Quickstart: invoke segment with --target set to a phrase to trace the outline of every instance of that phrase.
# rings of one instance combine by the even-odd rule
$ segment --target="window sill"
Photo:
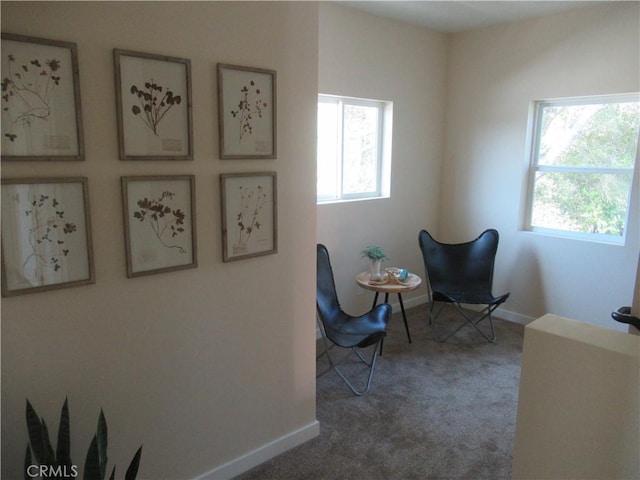
[[[324,200],[320,201],[320,200],[316,201],[318,206],[335,204],[351,203],[356,202],[361,202],[390,199],[390,196],[377,196],[375,197],[370,197],[358,198],[346,199]]]
[[[539,228],[527,229],[520,230],[526,234],[530,234],[536,236],[558,238],[583,242],[594,243],[613,246],[624,247],[626,242],[625,237],[616,237],[603,235],[587,234],[557,230]]]

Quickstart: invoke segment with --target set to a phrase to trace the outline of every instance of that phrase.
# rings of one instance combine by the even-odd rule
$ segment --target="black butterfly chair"
[[[499,237],[498,231],[489,228],[473,241],[457,244],[446,244],[436,241],[427,231],[422,230],[419,235],[419,243],[423,256],[426,276],[430,290],[430,320],[435,341],[444,342],[466,325],[472,325],[488,342],[495,342],[496,336],[491,313],[508,298],[510,293],[495,297],[492,293],[493,272]],[[438,333],[436,322],[439,315],[448,304],[453,306],[461,314],[465,321],[452,331],[443,335]],[[463,308],[463,305],[483,305],[479,314]],[[491,331],[487,334],[478,324],[487,318]],[[442,305],[436,310],[435,306],[438,301]]]
[[[317,319],[321,333],[324,350],[317,358],[326,355],[330,366],[327,370],[317,375],[318,377],[334,369],[356,396],[364,395],[369,391],[374,371],[378,348],[386,334],[386,329],[392,313],[391,306],[385,303],[377,306],[364,315],[354,317],[344,312],[340,307],[336,292],[333,273],[327,249],[324,245],[317,244],[317,288],[316,293]],[[337,366],[351,355],[346,355],[335,363],[328,351],[335,346],[351,350],[369,369],[366,388],[358,391]],[[359,350],[373,345],[372,359],[367,360]]]

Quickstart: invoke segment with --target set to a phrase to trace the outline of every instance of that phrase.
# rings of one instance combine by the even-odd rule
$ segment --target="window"
[[[389,184],[391,105],[387,102],[321,95],[318,99],[317,179],[317,199],[319,203],[335,201],[388,196]]]
[[[640,103],[638,94],[579,98],[534,102],[532,123],[531,157],[525,226],[528,230],[574,236],[580,238],[623,244],[625,238],[635,166],[637,159],[640,116]]]

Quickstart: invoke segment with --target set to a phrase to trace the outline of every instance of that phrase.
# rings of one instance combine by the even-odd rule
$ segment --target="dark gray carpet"
[[[495,345],[488,343],[470,327],[464,328],[444,344],[433,341],[427,321],[427,305],[406,310],[413,343],[408,343],[401,316],[394,314],[384,346],[383,355],[378,360],[370,393],[363,397],[355,397],[334,371],[317,380],[317,418],[320,423],[320,436],[240,476],[236,480],[343,479],[401,480],[410,479],[510,479],[523,335],[523,325],[495,319],[497,338]],[[318,361],[318,371],[324,371],[325,363]]]

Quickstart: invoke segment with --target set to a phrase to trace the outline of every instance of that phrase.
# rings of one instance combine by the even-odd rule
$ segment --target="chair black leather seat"
[[[343,311],[338,300],[333,273],[328,251],[324,245],[317,244],[317,286],[316,295],[317,317],[323,341],[324,350],[318,358],[326,355],[330,366],[328,370],[317,375],[318,377],[334,369],[355,395],[364,395],[369,391],[375,367],[375,363],[379,347],[386,334],[386,329],[392,313],[390,305],[385,303],[377,306],[365,314],[358,316],[352,316]],[[329,353],[330,347],[328,341],[341,348],[348,349],[357,356],[359,360],[370,368],[365,389],[357,390],[338,367],[348,356],[344,357],[336,362]],[[370,360],[365,359],[359,349],[373,346],[373,352]]]
[[[419,234],[419,245],[423,255],[426,276],[430,293],[430,320],[433,336],[438,341],[445,341],[466,325],[471,325],[490,342],[494,342],[496,337],[491,313],[509,298],[510,292],[496,297],[492,294],[493,272],[499,239],[499,233],[494,229],[488,229],[473,241],[456,244],[447,244],[437,241],[424,229]],[[445,335],[438,334],[436,322],[446,304],[452,305],[466,321]],[[479,316],[474,316],[462,305],[483,305]],[[491,332],[487,333],[479,327],[479,323],[486,319],[489,323]],[[436,301],[441,303],[439,310],[435,311]]]
[[[376,343],[386,335],[385,331],[387,322],[385,309],[383,308],[368,313],[359,317],[353,317],[343,312],[340,312],[332,318],[323,320],[324,328],[328,338],[335,344],[345,348],[353,348],[351,347],[365,348]],[[363,333],[373,331],[373,333]]]

